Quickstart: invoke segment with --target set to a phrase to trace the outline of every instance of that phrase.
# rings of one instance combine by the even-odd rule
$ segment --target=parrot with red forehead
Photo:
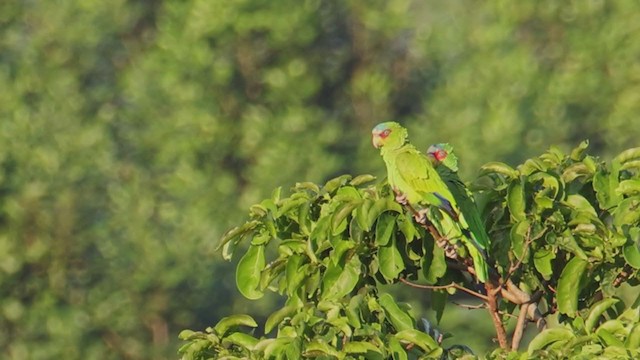
[[[476,274],[479,281],[486,282],[488,275],[487,265],[482,250],[470,230],[464,213],[461,213],[457,201],[434,167],[430,159],[408,142],[408,133],[406,129],[396,122],[387,122],[376,125],[372,131],[372,144],[379,149],[387,169],[388,182],[393,189],[401,194],[411,206],[418,210],[433,210],[425,212],[428,220],[437,228],[441,235],[450,241],[460,240],[465,246],[473,261]]]
[[[490,239],[487,233],[472,194],[459,177],[457,172],[458,170],[458,161],[457,157],[453,152],[453,147],[447,143],[441,143],[430,146],[427,151],[427,156],[431,161],[441,178],[445,183],[452,194],[467,222],[476,244],[485,252],[488,248],[490,243]]]

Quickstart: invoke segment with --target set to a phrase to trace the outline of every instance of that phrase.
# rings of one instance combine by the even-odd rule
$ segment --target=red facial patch
[[[380,133],[379,136],[380,138],[384,139],[390,135],[391,131],[390,129],[386,129]]]
[[[434,153],[435,158],[439,161],[443,161],[447,156],[447,152],[445,150],[439,149]]]

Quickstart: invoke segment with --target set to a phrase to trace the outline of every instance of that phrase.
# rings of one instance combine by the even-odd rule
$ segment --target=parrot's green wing
[[[455,200],[468,225],[468,227],[480,248],[484,250],[488,249],[490,242],[490,240],[487,234],[481,217],[471,193],[465,185],[460,179],[457,173],[453,172],[445,166],[437,166],[437,171],[447,185]]]
[[[444,182],[429,160],[416,149],[408,146],[407,150],[396,155],[396,169],[400,182],[404,184],[399,190],[406,194],[409,202],[413,204],[430,205],[435,206],[446,212],[453,218],[457,220],[459,212],[453,196]]]
[[[430,205],[435,206],[447,213],[449,217],[440,218],[436,221],[430,219],[443,235],[459,238],[466,244],[467,249],[473,260],[478,279],[484,283],[488,277],[488,271],[483,251],[486,247],[481,245],[475,238],[473,230],[468,224],[464,214],[460,212],[456,197],[452,192],[450,187],[443,180],[431,163],[429,159],[411,147],[397,155],[395,159],[398,183],[402,185],[398,188],[406,195],[409,202],[413,204]],[[468,197],[461,197],[468,207],[467,201],[473,201]],[[486,232],[482,231],[485,235],[484,239],[488,239]],[[482,225],[478,214],[477,221]],[[473,210],[476,204],[471,203]]]

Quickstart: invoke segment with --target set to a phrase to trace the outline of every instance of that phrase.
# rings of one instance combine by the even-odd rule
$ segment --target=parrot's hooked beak
[[[382,146],[382,137],[380,136],[380,132],[374,131],[372,133],[372,143],[375,148],[378,149]]]

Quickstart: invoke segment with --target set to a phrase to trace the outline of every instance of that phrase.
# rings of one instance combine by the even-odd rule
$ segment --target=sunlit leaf
[[[518,178],[518,172],[508,165],[500,162],[491,162],[484,164],[481,168],[480,176],[489,174],[493,173],[497,173],[505,176],[509,178]]]
[[[629,265],[636,269],[640,269],[640,248],[639,250],[640,242],[640,228],[635,227],[628,230],[628,240],[623,249],[623,252],[625,260]]]
[[[236,283],[238,288],[242,295],[249,299],[255,300],[261,298],[263,294],[258,288],[261,277],[261,272],[265,266],[264,246],[256,246],[252,245],[238,263],[236,271]]]
[[[562,313],[574,317],[578,309],[578,296],[581,289],[582,278],[587,268],[588,262],[578,257],[575,257],[570,260],[564,268],[558,281],[557,296],[558,310]]]
[[[523,184],[519,181],[513,181],[509,186],[508,190],[507,201],[508,207],[511,215],[515,220],[520,221],[524,220],[526,215],[526,202],[524,192],[524,188]]]
[[[380,296],[378,300],[379,304],[383,308],[388,319],[398,331],[402,330],[413,329],[415,325],[413,320],[409,314],[400,308],[391,295],[385,293]]]
[[[537,335],[533,338],[529,344],[528,349],[528,353],[531,354],[537,350],[543,349],[553,343],[560,341],[568,341],[572,340],[575,336],[571,330],[564,328],[553,328],[551,329],[547,329]]]
[[[390,212],[384,212],[379,216],[376,224],[375,243],[379,246],[384,246],[388,244],[395,229],[395,224],[396,216]]]
[[[222,319],[215,325],[214,329],[216,333],[221,336],[225,335],[227,331],[233,327],[241,326],[256,327],[258,326],[254,319],[250,315],[239,314],[226,317]]]
[[[603,313],[621,300],[614,298],[607,298],[600,301],[592,306],[586,319],[584,328],[587,333],[591,333],[597,323],[600,319]]]
[[[357,256],[354,256],[346,262],[343,268],[338,265],[333,266],[329,266],[322,280],[323,288],[322,299],[339,299],[351,292],[358,282],[361,271],[361,263]]]
[[[223,338],[222,343],[225,346],[235,345],[243,347],[247,349],[252,350],[257,343],[258,343],[258,339],[248,334],[243,333],[239,332],[235,332]]]
[[[439,349],[439,346],[436,341],[427,334],[418,330],[414,329],[406,329],[402,330],[395,334],[396,338],[401,341],[416,345],[421,348],[425,351],[429,352],[436,349]]]

